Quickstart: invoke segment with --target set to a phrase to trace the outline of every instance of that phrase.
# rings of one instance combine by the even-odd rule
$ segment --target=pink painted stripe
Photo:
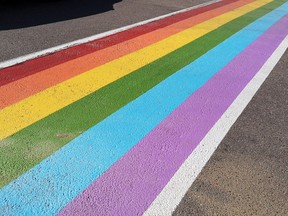
[[[64,208],[58,215],[138,215],[143,213],[161,191],[176,171],[195,148],[247,84],[254,76],[285,37],[288,33],[288,17],[286,16],[262,35],[259,39],[254,42],[196,92],[192,95],[179,107],[131,150],[98,179],[90,185],[87,189]]]

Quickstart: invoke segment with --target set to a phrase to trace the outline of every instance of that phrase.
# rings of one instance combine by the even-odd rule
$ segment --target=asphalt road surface
[[[183,199],[175,211],[174,215],[261,215],[288,215],[288,189],[287,185],[288,181],[288,117],[287,113],[288,101],[288,88],[287,84],[288,80],[287,72],[288,64],[288,52],[287,50],[274,69],[228,133]]]
[[[287,112],[288,102],[288,79],[287,75],[288,69],[288,54],[287,50],[271,74],[246,108],[213,155],[176,209],[173,215],[284,215],[288,215],[288,204],[287,200],[288,194],[288,116]],[[113,9],[108,5],[102,10],[97,10],[93,16],[92,11],[82,13],[75,17],[68,16],[61,16],[56,20],[48,19],[36,20],[42,14],[32,14],[36,11],[44,11],[45,7],[52,8],[51,4],[60,5],[64,9],[69,7],[69,1],[33,5],[27,6],[23,9],[19,8],[14,10],[10,8],[0,13],[0,62],[79,39],[165,14],[205,2],[205,0],[165,0],[161,1],[145,0],[124,0],[114,4]],[[18,12],[22,14],[23,20],[19,23],[21,16],[17,17]],[[78,4],[73,3],[76,10]]]
[[[16,8],[12,7],[0,8],[0,62],[31,53],[59,45],[96,34],[104,32],[169,13],[206,2],[208,0],[163,0],[159,2],[151,0],[137,0],[109,1],[112,5],[102,5],[101,1],[86,0],[82,1],[74,0],[62,0],[64,1],[23,5]],[[88,9],[92,7],[97,8],[103,7],[103,9],[98,9],[95,11]],[[112,2],[118,2],[113,5]],[[75,13],[74,17],[70,15]]]

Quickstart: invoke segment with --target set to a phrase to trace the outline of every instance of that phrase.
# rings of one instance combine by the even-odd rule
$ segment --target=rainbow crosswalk
[[[283,0],[225,0],[127,30],[119,33],[11,67],[0,70],[0,145],[1,189],[0,212],[4,215],[136,215],[144,213],[183,163],[268,59],[288,34],[288,3]]]

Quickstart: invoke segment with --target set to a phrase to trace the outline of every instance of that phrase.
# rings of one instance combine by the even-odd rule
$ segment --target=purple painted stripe
[[[161,191],[176,171],[204,137],[209,130],[217,121],[247,84],[254,76],[285,37],[288,33],[288,17],[286,16],[262,35],[259,39],[254,42],[189,98],[169,116],[105,173],[88,187],[87,189],[64,208],[59,214],[64,215],[137,215],[142,214]]]

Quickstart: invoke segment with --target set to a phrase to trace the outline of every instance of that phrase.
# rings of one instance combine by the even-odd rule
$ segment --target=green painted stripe
[[[53,153],[80,134],[139,96],[169,76],[190,63],[220,43],[224,40],[252,22],[284,3],[286,1],[274,1],[233,21],[185,46],[162,58],[109,85],[90,95],[22,130],[6,139],[0,141],[1,150],[0,155],[1,176],[0,185],[3,186],[18,176],[34,166],[45,158]]]

